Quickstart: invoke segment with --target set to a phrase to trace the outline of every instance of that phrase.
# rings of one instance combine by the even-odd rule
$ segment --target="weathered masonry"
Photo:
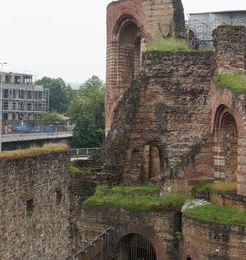
[[[244,119],[246,115],[245,106],[245,95],[233,93],[229,90],[216,87],[211,81],[215,75],[226,74],[239,74],[244,71],[245,39],[245,29],[241,26],[230,26],[224,25],[217,28],[214,32],[214,40],[215,52],[209,51],[203,52],[169,53],[147,52],[142,55],[142,72],[126,91],[116,109],[112,126],[105,143],[105,171],[111,173],[120,173],[124,183],[145,183],[149,181],[164,182],[164,191],[189,191],[194,184],[210,181],[238,181],[238,194],[246,195],[244,158],[245,128]]]
[[[68,187],[70,158],[68,152],[62,148],[60,152],[59,148],[52,152],[48,151],[36,150],[36,154],[31,151],[26,151],[26,155],[21,155],[14,152],[3,153],[0,159],[0,259],[63,259],[71,254],[69,249],[70,245],[69,240],[69,204]]]
[[[123,95],[125,91],[130,85],[132,81],[138,74],[140,70],[140,66],[142,57],[142,53],[145,49],[147,44],[152,41],[157,41],[161,39],[160,31],[164,34],[168,34],[170,24],[174,24],[174,29],[176,37],[184,37],[184,20],[183,7],[180,0],[171,1],[163,0],[152,1],[148,0],[121,0],[109,4],[107,8],[107,51],[106,102],[105,108],[106,116],[106,133],[110,130],[112,122],[114,111]]]

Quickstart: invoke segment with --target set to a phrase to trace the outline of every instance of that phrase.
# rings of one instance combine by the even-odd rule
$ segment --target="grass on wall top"
[[[207,192],[222,193],[231,192],[236,193],[237,191],[237,183],[235,182],[226,182],[224,183],[210,183],[199,186],[194,189],[196,193],[197,192]]]
[[[213,223],[229,225],[235,225],[246,226],[246,211],[241,211],[234,209],[222,207],[211,204],[208,205],[202,206],[201,206],[190,209],[186,209],[183,214],[184,217],[189,218],[200,221],[200,222],[205,223]]]
[[[172,194],[162,197],[158,197],[158,193],[160,187],[156,185],[134,186],[118,186],[111,188],[104,185],[100,185],[97,189],[95,194],[84,202],[85,205],[104,208],[108,208],[112,207],[125,209],[129,211],[146,212],[156,211],[164,213],[171,211],[179,210],[183,206],[184,202],[192,197],[186,194]]]
[[[147,48],[147,51],[150,52],[169,52],[173,53],[180,52],[186,52],[190,51],[187,44],[184,40],[174,39],[175,38],[170,38],[168,39],[164,39],[158,42],[154,42],[150,44]]]
[[[0,160],[19,159],[17,158],[32,157],[42,155],[44,155],[56,153],[68,151],[68,149],[67,145],[61,144],[50,144],[48,145],[43,146],[45,147],[38,148],[34,148],[19,150],[9,151],[0,153]]]
[[[246,80],[245,75],[241,74],[220,74],[222,75],[218,75],[213,78],[213,83],[218,87],[225,88],[231,90],[232,92],[246,94]]]
[[[209,50],[195,50],[189,49],[187,42],[185,40],[173,38],[166,38],[168,39],[164,39],[158,42],[154,42],[152,43],[148,46],[146,51],[148,52],[171,53],[209,53],[213,51]]]

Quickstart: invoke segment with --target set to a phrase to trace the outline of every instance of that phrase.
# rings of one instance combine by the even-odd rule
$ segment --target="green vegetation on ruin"
[[[146,52],[168,53],[210,53],[214,51],[208,50],[195,50],[189,49],[187,42],[184,40],[172,38],[167,38],[158,42],[154,42],[150,44],[147,48]]]
[[[218,28],[226,28],[231,29],[229,28],[243,29],[244,31],[244,26],[240,25],[225,24],[222,24],[217,27]]]
[[[244,75],[242,74],[222,74],[214,77],[212,81],[218,87],[225,88],[231,90],[232,92],[246,94],[246,80]]]
[[[199,186],[194,189],[195,192],[207,192],[222,193],[231,192],[236,193],[237,191],[237,183],[235,182],[227,182],[223,183],[210,183]]]
[[[34,157],[42,155],[46,155],[56,153],[68,151],[68,147],[66,145],[62,144],[50,144],[48,145],[43,146],[45,147],[37,148],[33,148],[21,150],[8,151],[6,152],[0,153],[0,160],[12,160],[20,158],[29,157]]]
[[[213,223],[229,225],[235,225],[246,226],[246,211],[241,211],[234,209],[222,207],[211,204],[210,205],[200,206],[190,209],[186,209],[183,214],[184,217],[194,219],[199,221],[203,223]]]
[[[150,44],[147,48],[147,51],[150,52],[170,52],[174,53],[179,52],[186,52],[190,51],[186,42],[183,40],[176,39],[172,38],[167,38],[169,39],[164,39],[158,42],[154,42]]]
[[[84,175],[92,175],[93,173],[93,171],[92,170],[88,168],[89,169],[80,169],[72,165],[70,167],[70,173],[75,176]]]
[[[155,211],[165,213],[171,211],[179,211],[184,204],[186,200],[191,199],[191,196],[186,194],[171,194],[161,197],[158,196],[159,189],[160,187],[156,185],[136,186],[117,186],[110,188],[104,185],[100,185],[102,186],[97,187],[95,194],[84,202],[85,205],[106,208],[112,207],[125,209],[129,211],[148,212]]]

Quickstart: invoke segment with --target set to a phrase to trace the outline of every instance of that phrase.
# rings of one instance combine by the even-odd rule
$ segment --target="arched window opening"
[[[149,240],[143,236],[134,233],[126,236],[122,238],[119,242],[117,250],[117,259],[120,260],[156,260],[155,250]]]
[[[129,22],[125,24],[121,30],[119,37],[119,44],[118,67],[118,75],[119,85],[129,85],[134,78],[136,77],[140,70],[140,45],[141,41],[140,30],[134,22],[130,21]]]
[[[160,175],[161,169],[161,158],[159,148],[153,145],[146,145],[144,146],[143,167],[143,177],[144,181],[147,181],[155,177]]]
[[[238,154],[238,134],[236,122],[232,114],[231,114],[226,106],[222,105],[217,110],[215,121],[215,147],[214,149],[215,153],[214,157],[215,171],[215,177],[221,179],[225,179],[225,181],[236,181],[237,162]]]

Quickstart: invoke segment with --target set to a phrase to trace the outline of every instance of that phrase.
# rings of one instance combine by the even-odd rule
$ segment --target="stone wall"
[[[114,227],[116,232],[115,245],[117,246],[119,241],[124,237],[130,234],[138,234],[148,239],[154,248],[158,260],[169,259],[178,259],[178,255],[177,240],[175,236],[175,232],[181,232],[181,219],[179,214],[175,213],[166,213],[168,214],[155,213],[129,212],[121,209],[113,208],[105,209],[101,208],[83,207],[80,216],[78,216],[76,224],[76,229],[79,235],[77,242],[77,246],[83,247],[88,243],[92,241],[101,233],[109,227]]]
[[[205,224],[198,222],[194,220],[183,218],[182,230],[183,232],[183,241],[182,260],[190,259],[194,260],[203,259],[205,260],[214,259],[232,260],[245,259],[246,257],[246,228],[241,226],[236,226],[213,224]]]
[[[217,70],[218,74],[233,73],[244,73],[244,67],[245,47],[246,49],[245,40],[245,26],[219,25],[213,32],[213,38],[216,55]]]
[[[115,110],[125,91],[130,85],[131,82],[139,72],[142,52],[150,41],[157,41],[162,39],[162,34],[168,35],[169,26],[172,21],[174,22],[174,32],[177,37],[184,37],[184,31],[185,33],[183,7],[180,0],[173,1],[163,0],[152,1],[150,0],[121,0],[110,3],[107,8],[107,60],[106,83],[106,101],[105,105],[106,119],[106,133],[110,129],[114,113]]]
[[[112,128],[108,135],[104,146],[105,152],[105,171],[107,172],[120,174],[124,183],[135,183],[146,182],[150,179],[157,180],[161,180],[160,176],[167,177],[168,173],[167,169],[172,168],[179,164],[192,149],[195,144],[200,142],[210,134],[210,122],[211,118],[210,101],[208,97],[210,82],[215,70],[214,54],[212,52],[202,53],[192,53],[179,53],[175,54],[159,53],[144,53],[142,64],[143,70],[137,79],[126,92],[116,110]],[[153,174],[150,166],[148,169],[151,148],[156,148],[159,159],[159,166],[160,172]]]
[[[70,254],[69,245],[69,199],[68,195],[69,161],[70,157],[68,152],[59,152],[51,154],[47,154],[36,156],[24,156],[20,158],[11,157],[0,161],[0,256],[1,259],[63,259]]]

